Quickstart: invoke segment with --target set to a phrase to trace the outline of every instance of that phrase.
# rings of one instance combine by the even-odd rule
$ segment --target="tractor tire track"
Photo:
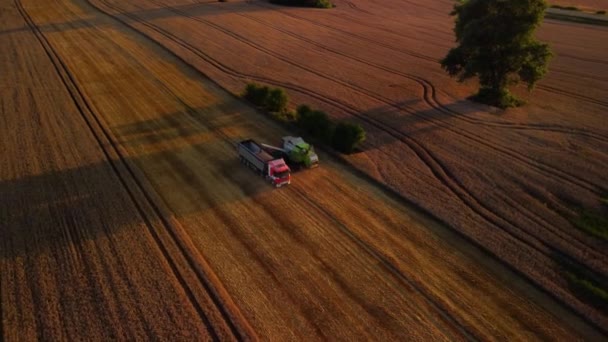
[[[419,284],[405,274],[396,266],[392,263],[379,251],[361,238],[339,220],[330,212],[322,206],[312,200],[301,190],[296,187],[291,187],[290,191],[297,193],[302,200],[315,208],[338,226],[345,236],[365,251],[369,255],[376,260],[399,280],[415,290],[421,297],[437,311],[442,318],[456,327],[458,331],[468,340],[479,340],[472,332],[437,301],[434,297],[424,290],[424,286]]]
[[[414,150],[436,177],[442,180],[443,184],[475,213],[486,221],[499,227],[506,236],[514,241],[518,241],[519,245],[526,246],[544,257],[543,264],[551,261],[556,255],[575,264],[581,265],[582,268],[587,268],[571,257],[563,252],[553,248],[543,241],[534,237],[501,218],[480,203],[473,199],[468,198],[465,190],[460,189],[457,182],[450,179],[450,173],[443,170],[439,170],[418,151]],[[407,137],[400,137],[400,132],[391,132],[389,128],[368,118],[359,116],[357,111],[337,101],[329,100],[311,91],[287,84],[292,89],[312,96],[326,103],[330,103],[337,108],[341,107],[346,111],[375,127],[384,130],[388,130],[390,134],[402,141]],[[169,33],[163,33],[162,29],[138,19],[129,14],[132,19],[151,29],[202,58],[205,60],[205,55],[199,50],[185,42],[179,43],[180,38],[173,36]],[[552,276],[545,278],[544,283],[535,277],[536,272],[533,270],[527,270],[520,273],[525,277],[551,295],[565,303],[561,297],[553,295],[551,291],[546,289],[547,284],[546,281],[553,283]],[[518,269],[511,258],[505,258],[502,254],[502,259],[517,271]],[[276,85],[281,85],[272,80],[266,79],[265,82]],[[218,62],[211,60],[212,65],[218,66]],[[248,79],[247,75],[240,74],[242,78]],[[234,75],[239,73],[228,70]],[[522,237],[520,235],[528,235],[528,238]],[[173,53],[177,58],[184,59]],[[415,145],[409,147],[416,149]],[[587,320],[594,325],[593,321]],[[514,231],[521,232],[518,234]],[[144,35],[146,34],[140,31]]]
[[[575,134],[584,136],[608,143],[608,136],[604,136],[590,131],[570,128],[565,126],[542,124],[522,124],[493,121],[478,119],[462,116],[463,114],[449,108],[441,103],[437,98],[436,89],[430,81],[414,74],[407,73],[353,56],[344,53],[320,43],[314,41],[305,37],[266,22],[252,16],[240,13],[233,14],[244,17],[267,26],[327,51],[359,62],[403,77],[417,82],[423,88],[424,94],[424,99],[428,105],[438,110],[451,114],[458,114],[453,118],[470,123],[479,124],[490,127],[496,127],[523,130],[538,131],[545,131],[569,134]]]
[[[403,49],[397,48],[389,44],[382,43],[372,39],[321,23],[306,18],[301,16],[286,12],[280,9],[275,8],[268,5],[261,4],[260,2],[252,0],[247,0],[246,2],[252,5],[265,8],[270,10],[279,12],[284,15],[304,21],[316,26],[323,27],[360,40],[379,46],[407,55],[417,58],[435,63],[440,62],[436,58]],[[608,101],[598,100],[594,98],[579,94],[541,85],[537,85],[536,88],[555,94],[564,96],[588,102],[604,107],[608,107]]]
[[[540,84],[535,87],[541,89],[545,91],[560,95],[566,96],[571,98],[576,99],[590,103],[596,104],[603,107],[608,107],[608,101],[598,100],[594,98],[565,90],[554,87],[548,85]]]
[[[138,195],[132,190],[120,169],[126,170],[128,179],[137,185],[137,190],[145,199],[145,205],[151,208],[154,213],[172,238],[173,242],[189,265],[222,316],[234,337],[238,340],[243,340],[247,337],[232,320],[231,316],[223,306],[222,301],[218,296],[206,276],[199,272],[195,261],[177,236],[175,229],[156,204],[147,190],[133,170],[105,127],[90,106],[85,96],[79,88],[69,70],[43,33],[26,11],[19,0],[15,0],[15,5],[38,40],[46,53],[67,90],[71,98],[113,170],[120,183],[129,196],[135,207],[147,226],[149,232],[187,296],[193,307],[201,318],[213,340],[220,340],[220,335],[214,326],[188,283],[180,271],[168,248],[155,230],[149,216],[138,199]],[[114,160],[111,155],[118,156],[118,161]],[[101,137],[97,130],[102,132]],[[110,151],[106,146],[111,147]]]
[[[478,143],[503,153],[541,172],[550,173],[571,183],[586,189],[599,195],[607,191],[600,186],[590,183],[583,179],[556,169],[550,166],[537,161],[529,161],[527,157],[522,154],[506,148],[494,146],[484,141],[480,137],[470,134],[465,134],[460,131],[454,130],[448,125],[433,120],[421,115],[406,107],[397,105],[389,99],[353,84],[347,81],[330,76],[306,66],[302,66],[271,50],[261,47],[250,40],[225,28],[206,20],[191,16],[187,13],[173,8],[166,4],[158,1],[153,1],[154,3],[165,6],[167,10],[201,23],[213,28],[253,48],[263,52],[293,66],[304,70],[358,92],[362,95],[370,97],[399,110],[403,110],[426,121],[442,127],[454,133],[468,138]],[[415,81],[421,85],[424,89],[425,93],[424,99],[428,105],[437,110],[447,114],[456,114],[456,112],[447,108],[438,103],[434,86],[426,80],[417,76],[401,72],[342,53],[338,51],[313,42],[303,37],[294,34],[298,38],[341,56],[355,60],[359,62]],[[457,119],[467,121],[469,120],[456,116]],[[249,15],[237,14],[249,18]]]
[[[355,108],[336,99],[329,99],[308,89],[267,78],[240,73],[234,70],[209,56],[196,47],[158,26],[142,20],[136,16],[106,2],[102,1],[118,12],[136,22],[149,28],[188,50],[222,71],[234,77],[259,81],[297,91],[340,109],[358,118],[372,126],[390,135],[408,146],[429,169],[437,179],[443,183],[451,192],[472,210],[486,221],[499,227],[513,238],[544,255],[550,260],[555,253],[576,264],[581,263],[569,255],[559,250],[532,234],[520,228],[517,224],[502,216],[485,205],[469,192],[466,188],[433,154],[411,138],[399,131],[379,121],[361,114]],[[572,237],[567,237],[569,242]],[[520,235],[514,232],[518,231]]]
[[[333,222],[337,222],[342,229],[346,229],[349,233],[346,235],[359,246],[365,245],[366,252],[373,251],[373,253],[369,253],[373,258],[379,261],[394,275],[405,283],[410,285],[424,300],[437,310],[439,315],[447,322],[452,325],[456,325],[456,330],[469,340],[478,340],[478,338],[474,338],[472,333],[437,302],[417,284],[401,272],[385,258],[379,257],[381,254],[370,246],[366,244],[353,233],[343,224],[338,222],[331,214],[306,196],[302,191],[294,190],[307,202],[327,215]],[[192,115],[195,110],[188,105],[172,91],[159,80],[154,78],[155,82],[159,84],[170,95],[184,106],[189,109],[187,118],[191,120],[194,125],[200,122]],[[218,129],[213,128],[206,123],[211,129],[211,131],[229,145],[234,146],[234,142],[229,136]],[[234,220],[222,210],[218,209],[213,211],[225,221],[223,222],[234,222]],[[293,238],[297,238],[291,231],[289,222],[277,217],[281,225]],[[266,269],[269,274],[276,277],[269,267],[270,262],[265,262],[261,256],[258,263]],[[241,241],[253,255],[258,255],[252,245],[246,239]],[[306,248],[314,257],[319,263],[323,262],[310,246]],[[178,165],[182,162],[174,158],[172,162]],[[244,236],[239,231],[238,235],[235,230],[231,228],[236,236]],[[214,206],[212,201],[206,198],[210,207]],[[280,279],[274,278],[277,285],[281,284]],[[264,207],[267,212],[272,213],[274,210]],[[296,302],[295,297],[290,297],[295,304]],[[173,122],[176,128],[181,126]],[[308,319],[312,322],[314,319],[310,316]],[[303,316],[308,314],[304,311],[302,311]],[[298,242],[302,244],[304,242],[299,239]],[[319,330],[319,336],[323,336]],[[238,226],[235,224],[228,227]],[[204,185],[199,184],[201,188]],[[184,167],[180,169],[188,169]]]
[[[245,14],[235,13],[235,14],[249,19],[272,28],[318,47],[324,50],[361,63],[414,81],[420,85],[423,89],[423,100],[431,107],[436,110],[449,115],[454,118],[472,124],[482,124],[486,126],[523,130],[534,130],[555,132],[573,134],[578,134],[599,140],[608,143],[608,138],[585,131],[573,130],[558,126],[532,127],[528,125],[501,123],[492,124],[486,121],[463,117],[457,112],[441,104],[437,99],[436,90],[433,84],[427,80],[412,74],[405,73],[353,56],[344,53],[313,41],[307,38],[279,28]],[[409,109],[405,108],[407,112],[448,130],[456,134],[469,138],[476,142],[503,153],[522,162],[530,166],[552,174],[557,177],[564,178],[574,184],[594,193],[599,194],[605,193],[607,189],[570,174],[554,168],[552,166],[536,161],[530,161],[528,157],[520,153],[507,148],[501,147],[487,143],[478,136],[472,133],[466,134],[459,130],[457,131],[450,126],[434,120]],[[390,99],[383,99],[385,103],[394,105],[396,109],[405,109],[400,106],[396,106]]]
[[[176,9],[162,2],[152,1],[156,4],[163,6],[174,13],[204,24],[220,31],[250,46],[292,65],[303,69],[316,75],[338,83],[353,90],[357,91],[364,96],[369,96],[393,107],[400,110],[404,109],[414,115],[419,116],[415,112],[394,104],[387,99],[377,94],[370,93],[364,89],[346,82],[321,73],[313,69],[296,64],[288,59],[269,50],[258,46],[245,38],[209,21],[191,16],[184,12]],[[487,143],[480,138],[464,134],[449,127],[450,126],[439,124],[443,127],[455,133],[469,138],[479,144],[481,144],[507,155],[525,164],[550,177],[552,175],[575,185],[582,187],[599,195],[603,191],[594,189],[593,185],[583,180],[538,162],[534,163],[530,162],[522,155],[504,148],[498,148]],[[593,251],[597,253],[592,246],[587,244],[583,240],[570,236],[563,231],[548,224],[541,224],[545,229],[559,239],[570,242],[574,239],[581,249]],[[433,121],[425,117],[421,117],[428,121]],[[519,211],[524,210],[522,205]]]
[[[589,79],[602,82],[608,82],[608,78],[595,76],[593,75],[585,74],[577,72],[575,72],[563,69],[554,67],[552,67],[550,71],[553,72],[561,73],[581,78]]]

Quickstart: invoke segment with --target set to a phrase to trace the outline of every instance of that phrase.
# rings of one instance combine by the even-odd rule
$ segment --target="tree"
[[[366,135],[364,129],[360,125],[346,122],[341,122],[336,125],[332,139],[332,146],[339,151],[345,153],[352,153],[358,145],[366,139]]]
[[[313,110],[309,107],[305,105],[298,106],[298,119],[297,123],[304,131],[313,136],[321,139],[331,144],[334,126],[328,115],[325,112],[317,110]]]
[[[480,88],[473,100],[503,108],[521,105],[523,102],[517,99],[509,93],[508,87],[522,81],[528,84],[530,92],[536,83],[546,74],[551,53],[547,44],[537,41],[534,37],[534,32],[542,21],[547,4],[544,0],[458,0],[459,3],[455,5],[452,14],[456,16],[455,29],[456,41],[460,44],[451,50],[441,62],[442,67],[453,77],[457,76],[462,81],[475,76],[479,78]]]
[[[253,82],[247,84],[245,90],[243,97],[257,106],[264,106],[266,102],[270,92],[270,88],[267,86],[263,86]]]
[[[289,101],[288,95],[283,89],[279,88],[272,88],[266,97],[264,102],[265,106],[269,111],[274,112],[283,112],[286,108]]]

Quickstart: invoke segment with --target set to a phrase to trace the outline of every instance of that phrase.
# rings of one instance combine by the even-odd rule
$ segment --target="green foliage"
[[[508,93],[508,87],[522,81],[528,84],[530,91],[546,73],[551,53],[548,45],[537,41],[534,37],[534,32],[542,20],[547,5],[544,0],[459,0],[452,13],[456,18],[455,29],[456,39],[459,44],[456,48],[451,49],[441,63],[442,67],[452,76],[462,80],[478,76],[480,84],[480,91],[474,99],[503,108],[522,104]]]
[[[336,125],[333,135],[332,140],[332,146],[337,150],[343,153],[352,153],[359,144],[363,142],[366,138],[366,134],[362,127],[356,124],[345,122],[341,122]]]
[[[289,6],[313,7],[320,8],[332,8],[333,6],[330,0],[270,0],[271,3]]]
[[[315,7],[320,8],[330,8],[334,7],[330,0],[316,0],[315,5]]]
[[[351,123],[341,122],[336,125],[325,112],[318,110],[313,110],[309,105],[300,105],[296,111],[286,109],[289,101],[287,93],[282,88],[271,88],[254,83],[248,83],[242,96],[250,102],[267,110],[272,118],[283,123],[294,123],[308,134],[330,145],[337,150],[344,153],[352,153],[358,145],[364,141],[366,137],[366,133],[361,126]]]
[[[285,112],[289,99],[286,92],[280,88],[271,88],[267,86],[263,86],[253,82],[247,84],[243,96],[247,100],[257,106],[262,107],[272,112]]]
[[[565,275],[570,287],[576,295],[593,306],[605,312],[608,312],[608,293],[605,286],[603,286],[598,282],[591,278],[587,278],[575,273],[570,272],[566,272]]]
[[[572,220],[572,223],[578,228],[590,234],[603,239],[608,240],[608,218],[600,214],[590,210],[581,210],[576,218]]]
[[[252,82],[247,84],[243,95],[245,99],[257,106],[264,106],[269,95],[270,91],[270,87],[260,85]]]
[[[289,101],[287,94],[284,89],[278,88],[272,88],[264,99],[264,104],[265,108],[272,112],[283,112],[286,108]]]
[[[298,117],[297,124],[307,133],[326,142],[330,143],[332,139],[334,125],[333,124],[326,113],[322,111],[309,109],[311,108],[305,105],[298,107]]]
[[[471,100],[476,101],[482,103],[491,104],[497,107],[502,108],[515,107],[523,105],[525,102],[515,97],[506,89],[500,89],[497,91],[491,88],[481,86],[478,93],[470,97]]]
[[[608,278],[604,275],[599,274],[576,262],[561,255],[555,255],[554,259],[559,266],[566,281],[572,293],[583,301],[600,310],[608,313]]]
[[[283,110],[285,111],[271,113],[271,116],[278,121],[283,123],[287,123],[287,124],[296,122],[297,114],[295,111],[291,110]]]

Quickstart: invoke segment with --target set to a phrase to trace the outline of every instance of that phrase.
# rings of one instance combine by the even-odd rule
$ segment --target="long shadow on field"
[[[414,138],[423,137],[435,131],[439,131],[445,129],[444,125],[450,125],[450,121],[454,120],[456,115],[466,115],[476,110],[465,105],[469,102],[465,100],[457,101],[444,107],[452,109],[458,107],[458,114],[438,110],[423,104],[422,100],[418,99],[410,99],[394,103],[391,105],[386,105],[374,108],[361,113],[361,115],[372,119],[381,126],[383,130],[395,134],[374,134],[374,148],[384,145],[390,144],[396,141],[399,134]],[[361,122],[368,130],[381,129],[369,123]],[[429,109],[416,109],[422,105]]]
[[[48,248],[60,250],[61,245],[92,240],[115,231],[143,224],[143,220],[108,161],[77,168],[24,177],[19,179],[0,181],[0,235],[2,239],[0,246],[2,258],[20,255],[30,255]],[[177,204],[172,209],[178,215],[229,210],[223,206],[274,190],[269,184],[237,161],[236,153],[212,158],[201,154],[209,149],[202,145],[182,149],[151,154],[132,160],[135,164],[148,165],[152,163],[162,170],[154,185],[165,189],[165,201]],[[194,168],[188,163],[196,159],[200,162]]]
[[[141,229],[144,221],[117,174],[114,168],[124,169],[124,163],[118,159],[111,163],[106,161],[39,174],[29,174],[19,178],[0,181],[0,257],[5,258],[66,250],[62,246],[89,241],[112,234],[123,229]],[[136,157],[127,157],[126,162],[145,172],[153,173],[146,176],[174,213],[180,217],[196,213],[199,218],[208,215],[230,216],[234,203],[247,201],[257,196],[269,196],[275,189],[260,176],[240,163],[233,142],[248,137],[229,137],[217,131],[228,130],[239,120],[234,114],[212,120],[204,125],[193,127],[191,114],[181,112],[167,115],[156,120],[149,120],[114,128],[122,143]],[[47,156],[37,156],[40,162],[52,165],[53,160]],[[160,125],[166,125],[166,129],[154,129]],[[120,172],[128,180],[128,172]],[[135,187],[132,181],[128,181],[130,188]]]

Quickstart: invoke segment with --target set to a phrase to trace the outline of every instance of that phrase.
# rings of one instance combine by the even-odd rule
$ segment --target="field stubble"
[[[442,137],[432,122],[415,118],[416,132],[406,126],[388,131],[387,123],[404,119],[402,111],[389,97],[408,91],[424,97],[433,84],[422,92],[414,76],[393,92],[366,91],[365,79],[347,79],[360,66],[350,53],[345,53],[353,70],[337,68],[331,76],[300,60],[285,57],[280,45],[267,45],[223,22],[225,9],[201,3],[187,10],[201,8],[198,20],[183,18],[160,1],[132,4],[97,1],[92,3],[161,43],[162,48],[80,1],[26,2],[20,9],[8,5],[1,38],[15,55],[4,55],[2,68],[12,76],[3,88],[11,92],[3,97],[7,151],[13,149],[12,162],[2,170],[2,215],[11,221],[3,228],[1,302],[3,337],[63,337],[129,338],[134,337],[201,338],[256,334],[277,338],[348,336],[394,339],[533,338],[573,339],[572,333],[595,334],[553,302],[433,220],[403,206],[402,201],[378,189],[323,154],[323,168],[296,174],[293,186],[276,192],[239,165],[234,155],[234,142],[246,136],[263,140],[288,134],[233,98],[183,62],[188,62],[236,92],[245,80],[252,78],[272,84],[281,75],[240,62],[244,69],[235,69],[236,55],[258,56],[284,72],[301,65],[301,79],[284,81],[298,100],[310,100],[334,110],[334,115],[357,116],[373,129],[368,150],[350,161],[398,189],[423,189],[449,212],[463,210],[450,191],[466,203],[476,203],[469,184],[455,179],[444,164],[447,153],[431,151],[427,144]],[[465,208],[462,215],[453,219],[455,227],[473,222],[480,211],[493,217],[492,210]],[[269,15],[258,4],[226,3],[245,16]],[[182,20],[227,36],[218,37],[203,30],[187,36]],[[337,85],[329,103],[323,95],[323,81]],[[36,35],[46,49],[42,49],[20,14],[41,29]],[[406,161],[424,159],[402,167],[392,156],[399,155]],[[357,114],[359,108],[377,108],[385,109]],[[421,102],[413,95],[403,107]],[[412,198],[426,208],[425,198]],[[294,45],[306,42],[292,35]],[[558,230],[555,244],[565,239]],[[67,312],[73,319],[58,319]],[[172,49],[182,60],[163,49]],[[90,134],[105,138],[96,142]],[[279,30],[274,39],[285,37]]]

